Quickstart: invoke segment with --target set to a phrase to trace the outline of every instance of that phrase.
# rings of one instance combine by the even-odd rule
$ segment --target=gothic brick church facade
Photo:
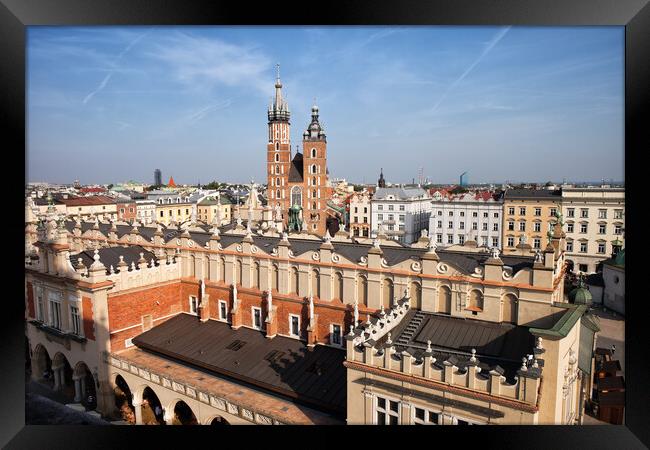
[[[290,113],[288,105],[282,96],[282,85],[278,73],[275,88],[275,97],[268,109],[268,127],[269,131],[267,149],[268,198],[271,207],[280,212],[285,227],[296,230],[304,230],[322,236],[326,232],[327,203],[331,196],[332,189],[329,185],[327,165],[327,142],[324,130],[319,121],[319,111],[316,105],[312,106],[311,122],[303,134],[302,153],[298,151],[292,157],[290,135]]]

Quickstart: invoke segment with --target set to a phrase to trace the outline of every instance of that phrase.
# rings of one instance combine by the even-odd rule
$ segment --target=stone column
[[[74,385],[75,389],[75,395],[74,400],[75,402],[79,402],[81,401],[83,397],[81,385],[81,381],[79,376],[73,376]]]
[[[164,414],[163,416],[164,420],[167,425],[173,425],[173,421],[174,415],[173,410],[169,411],[168,409],[163,409]]]
[[[83,399],[86,395],[86,378],[85,373],[84,375],[80,377],[81,392],[80,394]]]
[[[61,379],[59,369],[60,371],[60,367],[52,367],[52,371],[54,378],[54,390],[60,390],[61,388]]]
[[[135,418],[136,422],[134,423],[137,425],[142,425],[142,411],[141,404],[142,406],[142,401],[141,399],[134,396],[132,400],[132,404],[134,408]]]

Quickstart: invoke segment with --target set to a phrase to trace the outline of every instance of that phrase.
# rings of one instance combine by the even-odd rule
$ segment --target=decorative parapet
[[[376,342],[392,330],[403,319],[410,307],[410,297],[406,297],[394,303],[386,313],[382,307],[378,318],[370,318],[363,326],[357,327],[354,331],[354,345],[359,345]]]
[[[244,404],[224,396],[220,393],[200,389],[181,380],[177,380],[165,374],[157,373],[150,368],[140,364],[134,364],[130,361],[123,358],[116,354],[108,354],[107,362],[112,366],[129,372],[148,381],[183,394],[195,399],[203,403],[241,418],[255,424],[265,425],[270,424],[280,425],[283,424],[274,418],[269,413],[257,408],[252,408],[249,404]]]
[[[121,291],[140,287],[156,283],[178,280],[181,276],[181,264],[174,258],[169,258],[158,260],[156,264],[153,259],[149,265],[140,263],[139,267],[134,264],[130,266],[123,262],[122,256],[116,270],[112,265],[109,269],[109,273],[107,279],[115,283],[114,291]]]

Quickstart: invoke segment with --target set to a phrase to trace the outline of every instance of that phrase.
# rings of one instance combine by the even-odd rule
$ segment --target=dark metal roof
[[[561,196],[561,190],[536,189],[510,189],[506,190],[504,198],[507,200],[510,199],[556,199],[560,200]]]
[[[449,316],[419,311],[409,311],[395,331],[392,340],[401,350],[408,348],[412,354],[421,354],[427,347],[427,341],[430,340],[434,352],[433,356],[441,362],[452,356],[456,356],[459,369],[465,367],[469,361],[472,349],[476,349],[476,356],[479,360],[479,366],[487,371],[497,364],[506,370],[506,378],[512,378],[521,364],[522,357],[533,353],[535,338],[526,327],[503,323],[497,323],[471,319],[455,318]]]
[[[202,323],[195,315],[179,314],[133,339],[133,343],[142,349],[178,360],[294,399],[298,402],[329,412],[344,413],[346,409],[346,371],[342,363],[345,356],[345,350],[319,345],[310,350],[302,341],[280,336],[268,340],[262,332],[246,328],[234,330],[227,324],[212,319]]]
[[[118,271],[119,256],[123,256],[124,261],[130,266],[133,261],[137,268],[140,257],[140,253],[143,253],[148,265],[152,260],[157,261],[155,255],[151,252],[138,245],[125,247],[119,246],[113,247],[99,248],[99,254],[101,263],[108,269],[112,265],[117,273]],[[78,262],[78,258],[82,258],[84,264],[88,267],[94,262],[94,250],[87,250],[70,256],[70,260],[75,267]]]
[[[303,156],[299,151],[291,161],[291,165],[289,173],[288,182],[294,182],[303,183]]]

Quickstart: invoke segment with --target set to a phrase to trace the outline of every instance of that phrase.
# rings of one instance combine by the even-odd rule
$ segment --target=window
[[[499,245],[499,241],[498,237],[493,237],[492,240],[492,246],[494,247],[498,247]]]
[[[437,234],[436,238],[436,242],[438,243],[442,243],[443,242],[442,238],[442,234]]]
[[[378,205],[378,210],[382,211],[383,209],[383,205],[379,204],[381,205]]]
[[[226,301],[223,300],[219,300],[219,319],[223,321],[227,321],[227,305]]]
[[[464,217],[465,215],[463,211],[461,211],[460,214],[461,217]]]
[[[598,218],[601,219],[606,219],[607,217],[607,210],[605,209],[599,209]]]
[[[533,240],[534,244],[535,245],[533,245],[535,249],[540,249],[541,247],[541,240],[540,238],[536,238]]]
[[[449,211],[448,214],[448,216],[452,217],[453,215],[453,211]]]
[[[42,287],[35,287],[37,303],[36,301],[36,313],[37,317],[36,317],[40,322],[44,321],[44,310],[43,295],[43,291]]]
[[[573,250],[573,242],[571,241],[567,241],[566,244],[566,251],[568,252],[572,252]]]
[[[575,209],[573,208],[568,208],[567,211],[567,217],[575,217]]]
[[[483,223],[482,226],[482,231],[487,231],[488,229],[488,225],[487,223]]]
[[[615,225],[615,227],[614,234],[618,235],[622,234],[622,226],[620,225]]]
[[[61,300],[62,294],[58,292],[49,292],[49,300],[50,324],[52,327],[61,330]]]
[[[369,212],[367,211],[367,207],[364,207],[364,213],[365,213]],[[403,205],[402,206],[403,208]]]
[[[574,224],[572,223],[567,223],[567,232],[571,233],[574,232]]]
[[[164,216],[164,211],[160,211],[160,217],[163,218]]]
[[[555,208],[550,208],[549,215],[551,216],[555,216],[557,211],[557,209]]]
[[[477,212],[473,212],[472,215],[472,217],[478,217],[478,213]]]
[[[316,150],[317,149],[313,148],[311,150],[311,156],[312,158],[316,158]]]
[[[383,220],[383,214],[378,214],[378,220],[381,221]]]
[[[442,216],[443,214],[444,213],[440,210],[438,210],[437,213],[438,216]]]
[[[448,223],[448,228],[453,228],[453,223],[454,222],[450,221]]]
[[[332,324],[332,328],[331,332],[330,341],[331,344],[340,346],[342,341],[341,338],[341,325],[336,324]]]
[[[601,254],[605,254],[606,250],[606,243],[602,242],[599,242],[598,245],[598,253]]]
[[[534,225],[534,231],[537,232],[541,232],[541,223],[539,222],[535,222]]]
[[[198,308],[197,297],[195,296],[190,296],[189,299],[189,309],[191,314],[197,314],[198,312]]]
[[[513,247],[514,245],[514,237],[508,237],[507,240],[507,246],[509,247]]]
[[[588,267],[587,264],[579,264],[579,271],[582,272],[586,272],[588,271]]]
[[[493,215],[494,218],[498,218],[499,217],[499,213],[498,212],[494,212]]]
[[[537,216],[541,216],[541,208],[535,208],[535,210],[534,215]]]
[[[257,307],[253,307],[251,308],[252,312],[252,317],[253,321],[252,326],[256,329],[261,330],[262,326],[261,312],[261,308]]]
[[[122,215],[125,211],[125,209],[124,208],[120,208],[120,213],[122,213]]]
[[[403,224],[399,224],[399,230],[404,231],[405,229],[405,225]]]
[[[526,213],[526,208],[524,207],[520,207],[519,210],[519,214],[521,215],[525,215]]]
[[[418,425],[436,425],[440,424],[440,414],[429,410],[417,407],[413,407],[413,415],[412,420],[413,424]]]
[[[465,236],[463,235],[458,235],[459,239],[459,244],[464,244],[464,240]]]
[[[388,220],[392,220],[390,221],[394,220],[394,216],[393,214],[389,214],[388,216]]]
[[[289,315],[290,329],[290,335],[294,337],[300,337],[300,317],[296,315],[291,314]]]
[[[515,213],[515,208],[513,207],[509,207],[508,210],[508,214],[510,215],[514,215]]]
[[[478,224],[477,222],[473,222],[472,225],[472,230],[478,230]]]
[[[493,231],[498,231],[499,229],[499,225],[498,223],[494,223],[493,226]]]
[[[399,211],[405,211],[405,205],[399,205]]]
[[[71,326],[72,332],[76,335],[81,335],[81,319],[80,312],[78,306],[70,305],[71,322]]]
[[[367,221],[368,219],[365,215],[363,218],[363,223],[368,223]]]
[[[449,234],[448,236],[447,234],[447,243],[449,244],[453,244],[453,235]]]
[[[396,425],[400,424],[400,405],[398,401],[393,400],[377,396],[375,406],[375,423],[378,425]]]
[[[586,223],[582,223],[581,225],[580,223],[580,233],[587,233],[587,225]]]
[[[401,215],[400,213],[399,217],[399,221],[403,222],[405,219],[405,215]]]
[[[508,224],[508,231],[514,231],[514,223],[513,221],[509,221]]]
[[[393,211],[394,209],[394,205],[389,205],[388,207],[389,211]]]
[[[438,228],[442,228],[442,221],[437,221],[437,226]]]
[[[587,242],[581,242],[580,245],[580,252],[583,253],[587,253]]]
[[[525,231],[526,227],[524,226],[527,225],[523,221],[519,223],[519,231]]]
[[[623,210],[615,210],[614,213],[614,218],[617,219],[622,219],[623,214]]]
[[[463,230],[464,228],[464,222],[460,222],[459,225],[459,229]]]
[[[580,217],[583,218],[588,218],[588,209],[581,209],[581,213]]]
[[[606,224],[599,224],[599,234],[605,234],[606,232]]]

